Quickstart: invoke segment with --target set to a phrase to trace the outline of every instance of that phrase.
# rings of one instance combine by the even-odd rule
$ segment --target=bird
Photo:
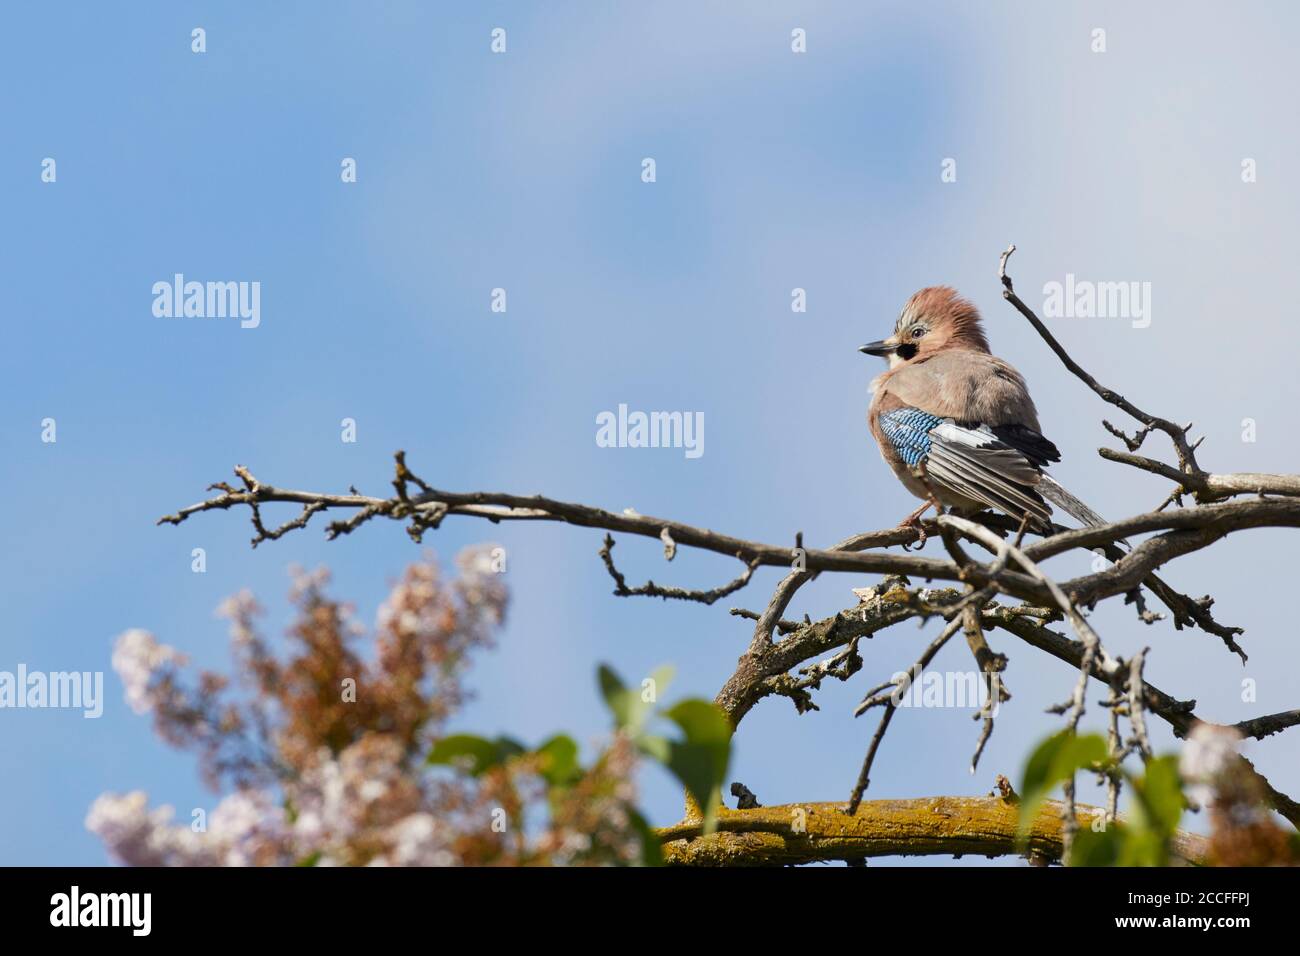
[[[859,347],[863,354],[888,358],[889,368],[872,381],[868,423],[882,456],[906,489],[925,503],[903,519],[899,526],[914,528],[923,547],[926,537],[920,518],[929,508],[969,516],[987,508],[1001,512],[1035,533],[1050,534],[1053,503],[1087,526],[1104,525],[1105,520],[1043,470],[1062,458],[1056,445],[1042,434],[1038,414],[1023,376],[1010,364],[992,354],[976,307],[949,286],[932,286],[917,291],[905,304],[890,337]]]

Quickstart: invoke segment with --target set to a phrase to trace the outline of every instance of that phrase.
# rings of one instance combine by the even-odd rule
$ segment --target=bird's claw
[[[911,543],[905,542],[901,545],[904,551],[919,550],[923,548],[929,536],[924,527],[919,515],[912,515],[905,519],[898,527],[914,530],[917,536],[917,540]]]
[[[942,514],[942,506],[935,497],[931,496],[922,506],[904,518],[897,527],[911,529],[917,534],[917,540],[913,543],[903,543],[902,547],[906,551],[923,548],[929,537],[921,521],[921,516],[933,506],[938,514]]]

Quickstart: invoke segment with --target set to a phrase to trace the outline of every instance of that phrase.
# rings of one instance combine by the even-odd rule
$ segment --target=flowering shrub
[[[274,654],[255,624],[261,609],[247,592],[226,601],[220,612],[231,620],[232,678],[205,670],[190,678],[187,657],[139,629],[120,635],[111,660],[134,712],[151,715],[155,730],[167,744],[196,752],[204,781],[216,791],[229,791],[205,821],[176,822],[171,807],[150,807],[145,793],[103,794],[94,803],[85,822],[115,858],[129,865],[450,865],[625,864],[658,860],[657,842],[634,805],[638,746],[630,734],[616,728],[589,767],[579,764],[577,744],[561,735],[532,750],[507,739],[495,742],[445,732],[447,722],[467,699],[462,679],[473,651],[489,647],[504,617],[508,596],[484,549],[471,549],[458,556],[459,576],[446,581],[432,560],[410,565],[378,612],[373,655],[364,659],[355,648],[365,631],[347,606],[327,596],[328,574],[295,572],[291,597],[297,611],[284,660]]]

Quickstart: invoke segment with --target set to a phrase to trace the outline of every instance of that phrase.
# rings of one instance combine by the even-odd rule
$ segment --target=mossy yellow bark
[[[665,860],[669,865],[714,866],[765,866],[898,855],[982,855],[990,857],[1028,852],[1045,859],[1059,859],[1062,851],[1062,804],[1047,801],[1036,815],[1024,844],[1017,840],[1019,805],[1014,799],[996,797],[941,797],[863,802],[853,816],[846,813],[844,803],[793,804],[744,810],[720,810],[717,833],[702,837],[697,818],[658,830],[662,840]],[[1180,833],[1175,841],[1175,855],[1194,863],[1204,857],[1204,839]],[[1100,808],[1081,805],[1077,808],[1082,827],[1101,812]]]

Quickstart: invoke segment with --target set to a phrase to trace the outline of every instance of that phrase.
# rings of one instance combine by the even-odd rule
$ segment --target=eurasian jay
[[[1086,525],[1105,524],[1103,519],[1041,470],[1061,458],[1057,447],[1041,434],[1037,413],[1022,376],[1009,364],[991,354],[976,307],[949,287],[929,287],[918,292],[905,304],[891,337],[860,347],[865,354],[888,357],[889,369],[873,381],[868,421],[883,457],[906,488],[926,503],[903,520],[902,526],[916,527],[924,541],[919,518],[932,505],[941,513],[944,505],[969,515],[987,507],[1002,512],[1040,533],[1050,531],[1051,501]]]

